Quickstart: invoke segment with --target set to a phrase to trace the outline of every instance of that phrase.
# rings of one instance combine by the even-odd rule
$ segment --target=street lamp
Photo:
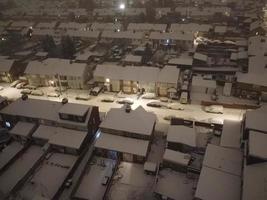
[[[119,5],[119,9],[124,10],[125,9],[125,5],[126,4],[122,3]]]

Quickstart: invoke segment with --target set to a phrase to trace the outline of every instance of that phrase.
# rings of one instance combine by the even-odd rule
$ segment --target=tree
[[[53,52],[56,47],[56,45],[52,36],[48,35],[47,34],[43,40],[42,39],[42,44],[43,50],[49,53],[50,54]]]
[[[62,52],[63,57],[67,59],[71,59],[76,51],[76,49],[74,41],[68,36],[63,36],[61,40]]]
[[[149,44],[147,43],[145,47],[144,54],[142,57],[142,64],[146,64],[151,58],[153,54],[152,51],[152,50]]]
[[[79,6],[80,8],[84,8],[90,11],[92,11],[96,6],[94,0],[79,0]]]

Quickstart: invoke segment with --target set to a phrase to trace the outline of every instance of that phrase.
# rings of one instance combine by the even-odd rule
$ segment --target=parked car
[[[177,117],[174,115],[168,115],[163,118],[163,119],[167,121],[170,121],[171,119]]]
[[[153,93],[144,93],[146,94],[142,95],[142,99],[156,99],[156,95]]]
[[[50,97],[59,97],[61,95],[59,93],[55,92],[54,92],[47,93],[47,96]]]
[[[77,100],[82,100],[86,101],[90,99],[91,97],[88,95],[84,95],[80,94],[82,95],[78,95],[74,98]]]
[[[127,104],[132,105],[134,102],[134,100],[130,98],[125,98],[123,99],[117,100],[117,103],[122,104]]]
[[[106,97],[102,99],[101,98],[101,102],[106,102],[110,103],[114,102],[114,98],[112,97]]]
[[[223,106],[219,105],[213,105],[209,106],[205,106],[204,109],[205,112],[217,114],[223,114]]]
[[[91,95],[98,96],[98,94],[102,91],[104,87],[102,86],[96,86],[98,87],[94,87],[90,92]]]
[[[24,89],[19,93],[24,94],[31,94],[32,92],[32,90],[28,89]]]
[[[17,90],[18,89],[21,89],[25,87],[27,84],[26,82],[22,82],[16,85]]]
[[[167,105],[167,108],[174,110],[184,110],[184,107],[179,103],[171,103]]]
[[[5,88],[3,86],[0,86],[0,91],[1,91]]]
[[[155,107],[158,108],[163,107],[163,106],[162,102],[158,101],[152,101],[148,103],[147,102],[147,106],[151,107]]]
[[[36,86],[30,85],[25,85],[24,87],[25,89],[36,90],[38,88]]]
[[[23,81],[20,80],[17,80],[13,81],[10,85],[10,87],[17,87],[15,86]]]
[[[31,93],[31,95],[38,96],[43,96],[44,94],[44,92],[40,90],[33,90]]]

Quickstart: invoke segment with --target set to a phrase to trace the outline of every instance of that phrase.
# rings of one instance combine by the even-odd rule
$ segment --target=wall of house
[[[177,85],[172,83],[158,83],[157,86],[157,91],[159,96],[167,96],[168,94],[168,89],[171,88],[177,88]]]

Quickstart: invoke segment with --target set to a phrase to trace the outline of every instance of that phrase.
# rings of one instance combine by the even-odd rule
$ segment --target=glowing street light
[[[119,6],[120,9],[123,10],[125,9],[125,4],[123,3],[122,2]]]

